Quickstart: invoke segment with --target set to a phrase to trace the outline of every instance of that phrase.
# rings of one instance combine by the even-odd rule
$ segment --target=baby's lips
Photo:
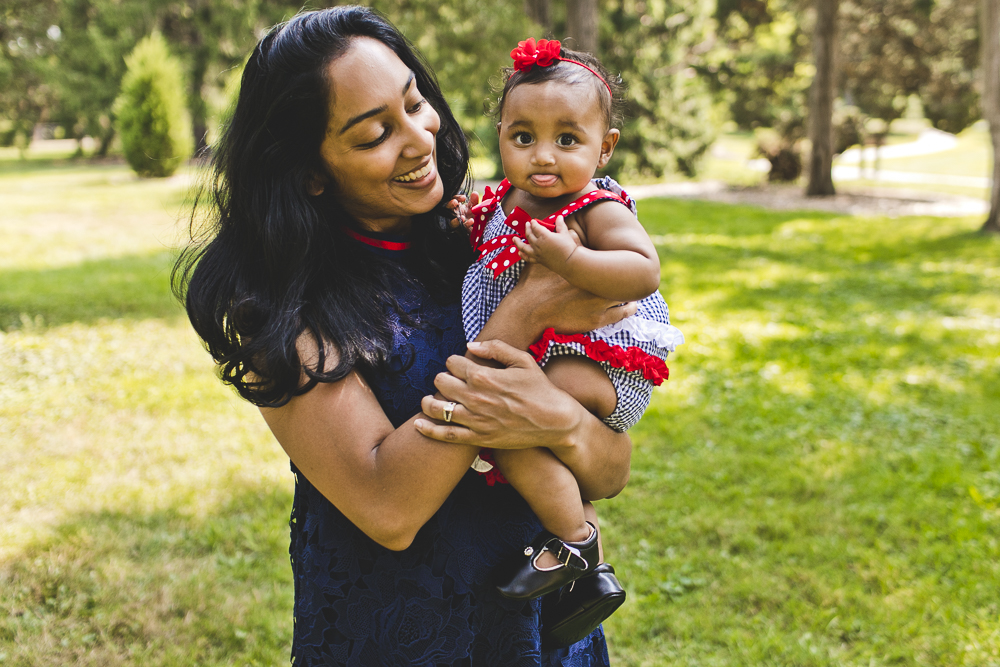
[[[537,174],[531,176],[530,180],[537,185],[542,186],[548,186],[554,184],[558,178],[554,175],[546,174]]]

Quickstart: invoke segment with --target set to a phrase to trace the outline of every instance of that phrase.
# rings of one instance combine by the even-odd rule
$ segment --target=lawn
[[[688,342],[671,359],[672,374],[635,430],[632,482],[620,496],[599,505],[608,555],[629,592],[629,601],[606,625],[616,665],[1000,665],[1000,251],[1000,239],[979,237],[977,219],[855,218],[808,212],[791,213],[686,201],[640,201],[641,215],[662,254],[663,291]],[[288,465],[254,409],[220,384],[166,285],[192,176],[140,182],[121,167],[0,162],[0,434],[0,654],[0,665],[274,665],[286,661],[291,629],[291,580],[287,557],[287,521],[292,485]]]

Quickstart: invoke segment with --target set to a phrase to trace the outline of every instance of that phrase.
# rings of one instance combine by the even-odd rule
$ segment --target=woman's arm
[[[399,550],[409,546],[419,529],[438,509],[464,474],[478,452],[479,447],[445,444],[422,436],[413,426],[416,416],[395,430],[367,384],[357,371],[334,383],[320,383],[305,394],[295,397],[283,407],[260,409],[265,420],[278,441],[303,475],[353,523],[375,541],[390,549]],[[300,336],[299,356],[308,363],[315,363],[316,351],[312,336]],[[337,361],[335,353],[327,358],[332,367]]]

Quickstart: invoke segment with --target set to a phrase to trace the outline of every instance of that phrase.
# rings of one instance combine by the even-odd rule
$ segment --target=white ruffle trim
[[[637,341],[652,342],[657,346],[673,352],[677,346],[685,342],[682,332],[674,326],[633,315],[617,323],[603,327],[593,332],[604,339],[620,332],[625,332]]]
[[[484,473],[492,470],[494,466],[491,463],[484,461],[477,455],[476,459],[472,463],[470,467],[477,472]]]

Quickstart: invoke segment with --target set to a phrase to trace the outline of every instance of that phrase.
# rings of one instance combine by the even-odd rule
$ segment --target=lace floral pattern
[[[390,551],[373,542],[340,513],[293,465],[296,485],[290,528],[295,597],[292,661],[296,667],[321,665],[402,666],[434,665],[603,667],[608,665],[607,649],[602,629],[570,648],[542,654],[539,639],[539,601],[515,601],[502,598],[493,587],[491,573],[500,560],[519,550],[541,529],[537,519],[520,496],[510,486],[492,486],[470,469],[440,509],[419,532],[412,546],[401,552]],[[366,377],[391,422],[398,426],[418,411],[421,397],[434,391],[432,381],[450,354],[463,352],[465,343],[458,303],[438,304],[419,286],[403,284],[396,293],[401,306],[418,325],[405,323],[392,315],[396,354],[390,372]]]

